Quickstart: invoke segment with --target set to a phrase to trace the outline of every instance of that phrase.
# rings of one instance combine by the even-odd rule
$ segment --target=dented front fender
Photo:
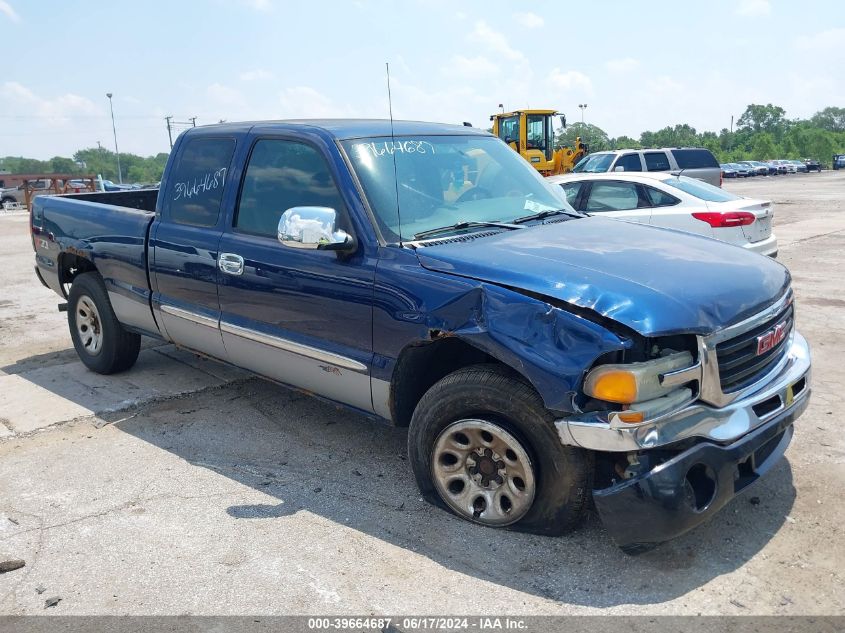
[[[396,361],[407,346],[419,345],[444,337],[457,337],[509,366],[526,378],[536,389],[550,410],[566,412],[575,411],[574,399],[586,370],[602,355],[631,347],[632,341],[596,322],[532,296],[494,284],[450,275],[422,268],[412,252],[402,249],[385,249],[377,274],[374,307],[374,379],[390,381]]]

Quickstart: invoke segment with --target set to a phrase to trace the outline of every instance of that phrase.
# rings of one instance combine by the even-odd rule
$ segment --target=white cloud
[[[554,68],[549,74],[548,81],[556,87],[565,90],[578,90],[582,93],[587,94],[593,94],[593,89],[592,82],[588,76],[576,70],[562,71],[558,68]]]
[[[833,28],[811,35],[798,37],[794,43],[795,47],[800,51],[816,53],[826,59],[838,52],[840,60],[842,56],[842,45],[845,40],[845,28]]]
[[[20,16],[8,2],[4,0],[0,0],[0,12],[8,17],[12,22],[19,23],[21,20]]]
[[[749,17],[759,17],[769,15],[771,11],[771,6],[769,0],[740,0],[735,11],[737,15]]]
[[[246,109],[246,101],[240,92],[226,85],[218,83],[213,83],[206,90],[206,94],[215,104],[229,108]]]
[[[516,61],[520,62],[525,61],[525,57],[523,53],[513,48],[510,44],[506,36],[490,27],[484,20],[477,22],[473,30],[468,36],[471,41],[484,45],[485,47],[511,61]]]
[[[239,77],[242,81],[261,81],[273,79],[274,74],[266,69],[258,68],[259,69],[254,69],[241,73]]]
[[[444,70],[445,74],[466,78],[490,77],[499,73],[499,66],[484,56],[467,57],[460,55],[453,56]]]
[[[396,119],[406,119],[458,123],[468,120],[485,128],[488,117],[495,109],[493,96],[482,94],[464,81],[460,85],[448,86],[438,82],[437,87],[427,87],[405,82],[400,77],[393,81],[393,112]],[[387,105],[385,97],[383,108],[386,115]],[[376,112],[376,116],[381,116],[379,109],[369,111]]]
[[[628,57],[609,60],[605,63],[605,67],[612,72],[629,72],[637,68],[640,64],[640,62],[633,58]]]
[[[270,11],[273,7],[271,0],[243,0],[243,3],[247,6],[255,10],[260,11]]]
[[[354,114],[349,107],[336,104],[330,98],[310,86],[298,86],[283,90],[279,95],[279,101],[282,107],[281,118],[322,118],[345,117],[353,116]]]
[[[82,96],[70,93],[51,99],[41,97],[28,88],[17,82],[5,82],[0,90],[0,101],[10,105],[16,106],[22,111],[53,123],[67,122],[68,118],[77,115],[94,116],[102,114],[102,110],[90,100]]]
[[[684,90],[684,86],[666,75],[662,75],[648,81],[646,85],[650,92],[665,95],[679,95]]]
[[[543,27],[544,23],[544,19],[532,12],[526,12],[522,13],[515,13],[514,16],[515,20],[522,26],[530,29]]]

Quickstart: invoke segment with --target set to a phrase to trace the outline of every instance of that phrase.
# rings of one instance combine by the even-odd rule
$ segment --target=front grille
[[[778,314],[765,322],[733,338],[718,344],[716,348],[722,393],[728,393],[740,390],[752,384],[761,377],[781,359],[786,350],[793,327],[793,307],[791,303]],[[757,355],[758,342],[756,338],[782,322],[786,322],[786,335],[781,342],[761,355]]]

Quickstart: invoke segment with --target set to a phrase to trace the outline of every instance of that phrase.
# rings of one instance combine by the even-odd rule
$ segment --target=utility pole
[[[169,139],[169,144],[172,152],[173,147],[172,132],[171,123],[172,115],[170,115],[165,117],[168,135]]]
[[[734,117],[732,114],[731,116],[730,130],[729,143],[729,151],[733,150],[732,149],[733,143],[733,133]]]
[[[113,126],[113,131],[115,147],[115,152],[117,157],[117,161],[118,179],[120,184],[122,184],[122,178],[120,162],[118,145],[117,140],[115,122],[114,117],[112,97],[113,97],[113,93],[107,93],[106,95],[109,100],[111,113],[111,117]]]
[[[196,121],[197,117],[195,115],[194,117],[190,117],[189,119],[191,122],[193,127],[196,127]]]

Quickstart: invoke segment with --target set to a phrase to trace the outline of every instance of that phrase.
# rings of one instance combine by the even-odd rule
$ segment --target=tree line
[[[45,160],[8,156],[0,159],[0,171],[7,171],[13,173],[65,173],[81,175],[101,175],[104,179],[118,182],[116,153],[104,148],[87,148],[75,152],[72,158],[58,156]],[[154,183],[160,180],[168,157],[168,153],[160,153],[154,156],[144,157],[129,153],[120,152],[120,161],[122,180],[126,183]]]
[[[668,126],[656,131],[644,131],[637,140],[627,136],[611,137],[597,125],[578,122],[571,124],[557,135],[557,144],[572,146],[579,135],[592,152],[613,149],[636,149],[654,147],[696,146],[709,148],[721,163],[743,160],[756,160],[816,158],[825,166],[830,167],[832,154],[845,152],[845,108],[827,107],[805,120],[786,118],[785,110],[779,106],[751,104],[739,118],[735,130],[724,128],[718,133],[710,131],[699,132],[687,123]],[[105,148],[88,148],[77,151],[72,158],[58,156],[45,160],[8,156],[0,159],[0,170],[15,173],[47,173],[98,174],[107,180],[118,181],[116,154]],[[129,153],[119,153],[123,182],[153,183],[160,180],[168,157],[167,152],[145,157]]]
[[[613,138],[597,126],[591,124],[573,123],[557,135],[558,144],[572,146],[579,135],[591,152],[614,149],[637,149],[655,147],[695,146],[710,149],[721,163],[750,160],[794,159],[816,158],[825,166],[830,167],[833,154],[845,153],[845,108],[827,107],[807,119],[788,119],[783,108],[770,104],[750,104],[738,120],[734,131],[724,128],[718,133],[710,131],[699,132],[687,123],[668,126],[656,131],[644,131],[637,140],[627,136]]]

